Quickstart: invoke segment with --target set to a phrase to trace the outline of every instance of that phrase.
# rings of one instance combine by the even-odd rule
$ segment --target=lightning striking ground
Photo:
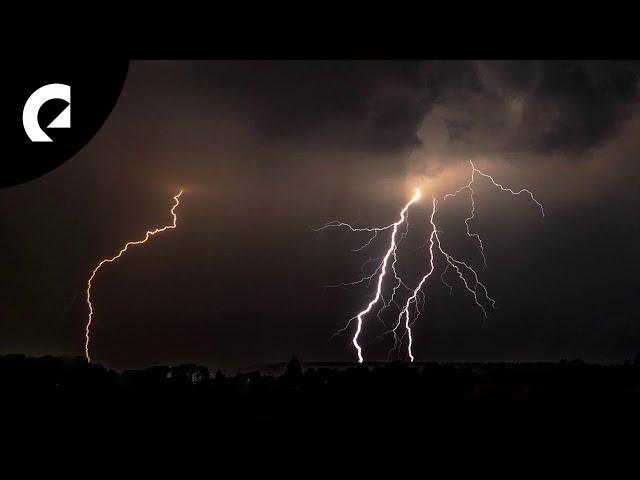
[[[321,230],[331,227],[345,227],[354,232],[371,232],[372,234],[365,244],[352,251],[359,251],[369,246],[380,232],[393,229],[388,249],[381,262],[373,273],[357,281],[339,285],[353,285],[370,281],[377,275],[377,287],[375,295],[366,308],[350,319],[339,333],[347,329],[353,320],[357,320],[357,325],[352,342],[356,349],[359,363],[364,361],[358,339],[363,327],[363,319],[382,298],[382,307],[377,314],[379,319],[383,310],[393,303],[398,306],[399,313],[392,329],[387,332],[393,334],[394,344],[388,355],[401,347],[405,334],[408,339],[407,351],[410,361],[414,362],[412,326],[420,314],[421,307],[418,295],[423,294],[422,309],[426,303],[426,285],[436,268],[434,252],[439,254],[444,259],[445,268],[440,274],[441,282],[452,292],[454,287],[445,280],[445,276],[450,268],[454,270],[465,289],[471,296],[486,320],[488,316],[487,305],[495,308],[496,302],[489,294],[486,286],[482,283],[476,270],[468,263],[454,257],[443,247],[436,221],[438,202],[436,198],[432,196],[432,209],[429,220],[431,232],[428,238],[428,247],[429,263],[428,270],[414,289],[408,288],[396,270],[398,243],[396,239],[399,226],[406,221],[406,229],[401,238],[406,236],[409,225],[406,216],[409,206],[420,199],[420,193],[418,189],[414,196],[401,212],[400,219],[395,223],[379,228],[356,228],[346,223],[338,221],[331,222],[317,230]],[[476,209],[474,185],[477,175],[488,179],[492,185],[505,192],[515,195],[526,194],[539,208],[544,219],[545,213],[543,207],[530,190],[525,188],[516,191],[499,183],[490,175],[480,170],[470,160],[471,174],[469,182],[453,192],[445,194],[443,200],[453,197],[466,190],[470,192],[470,213],[465,219],[466,235],[477,243],[484,267],[488,268],[483,241],[479,234],[472,230],[470,223],[476,216]],[[391,297],[388,302],[383,298],[382,290],[388,264],[392,256],[391,268],[395,281]],[[394,298],[401,285],[410,293],[403,307],[399,307]],[[400,336],[399,329],[404,326],[404,332]]]
[[[456,272],[461,280],[465,288],[472,296],[476,305],[480,308],[486,320],[488,314],[485,307],[478,297],[477,288],[481,287],[484,294],[484,298],[490,303],[492,307],[495,307],[495,300],[489,296],[488,292],[485,286],[479,279],[477,273],[472,267],[465,262],[457,259],[444,250],[435,221],[435,216],[437,212],[437,201],[435,197],[432,198],[432,211],[430,217],[431,233],[429,239],[429,258],[430,268],[426,275],[424,275],[400,312],[395,325],[391,332],[394,336],[394,345],[392,351],[400,347],[402,338],[398,336],[398,330],[404,317],[405,334],[408,336],[408,356],[413,363],[414,359],[412,350],[413,340],[411,327],[420,313],[417,303],[417,296],[422,291],[423,287],[435,269],[433,248],[436,243],[438,251],[444,258],[446,262],[446,268],[452,267]],[[416,317],[412,322],[410,319],[411,304],[415,304]],[[474,281],[472,289],[464,273],[472,275]],[[451,291],[453,287],[445,282],[441,275],[443,282]]]
[[[367,307],[349,320],[346,325],[341,331],[346,330],[353,320],[357,320],[357,326],[352,341],[353,344],[356,349],[359,363],[364,361],[362,353],[362,349],[358,342],[359,336],[362,330],[363,323],[363,319],[382,298],[382,287],[390,257],[394,256],[390,267],[394,274],[395,279],[401,284],[402,282],[395,269],[397,258],[396,254],[397,250],[397,235],[399,227],[405,222],[408,214],[408,210],[411,205],[419,200],[421,194],[418,188],[413,197],[404,207],[401,211],[399,219],[395,222],[384,227],[378,228],[355,228],[348,224],[343,222],[331,222],[317,230],[322,230],[332,227],[345,227],[355,232],[374,232],[373,236],[369,239],[366,245],[370,244],[373,239],[379,232],[392,229],[389,246],[381,262],[371,278],[379,271],[376,292],[373,299],[368,303]],[[398,287],[394,288],[394,294]]]
[[[86,296],[86,300],[89,310],[88,318],[85,329],[85,355],[88,361],[91,362],[89,350],[90,336],[90,328],[92,323],[93,311],[93,307],[91,301],[91,294],[92,282],[97,273],[102,266],[108,263],[112,263],[123,255],[127,251],[130,246],[135,246],[140,245],[146,242],[153,236],[157,234],[177,227],[177,216],[175,211],[179,204],[179,199],[183,192],[182,188],[173,198],[174,204],[170,211],[172,218],[172,223],[152,230],[147,230],[143,239],[136,241],[131,241],[126,243],[115,256],[101,260],[93,270],[87,282]]]
[[[404,307],[399,314],[397,322],[395,326],[392,330],[394,337],[394,349],[399,348],[400,339],[398,338],[397,331],[401,323],[402,317],[405,317],[405,330],[408,336],[408,352],[411,362],[415,361],[412,352],[413,339],[412,335],[409,310],[412,304],[416,303],[416,311],[418,315],[419,313],[417,306],[417,295],[421,292],[424,285],[435,269],[433,252],[434,242],[434,238],[437,237],[437,229],[434,222],[434,218],[436,211],[436,201],[433,197],[433,207],[430,219],[432,230],[429,239],[429,248],[430,268],[426,275],[423,277],[407,301]]]

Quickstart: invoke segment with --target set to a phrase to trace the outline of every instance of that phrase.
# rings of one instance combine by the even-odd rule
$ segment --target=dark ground
[[[640,418],[640,357],[623,365],[604,366],[587,364],[579,360],[554,363],[410,364],[399,362],[361,366],[332,364],[310,364],[305,367],[293,358],[280,375],[262,374],[258,371],[228,376],[218,370],[212,377],[206,367],[194,365],[156,366],[147,369],[117,372],[96,364],[89,364],[81,357],[71,359],[58,357],[27,358],[21,355],[0,356],[0,416],[8,418],[70,417],[235,418],[346,418],[358,417],[417,418],[512,418],[517,417]],[[265,371],[273,372],[276,367],[272,366]]]

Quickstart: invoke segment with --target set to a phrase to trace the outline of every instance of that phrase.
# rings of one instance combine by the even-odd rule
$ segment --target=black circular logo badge
[[[61,165],[84,147],[98,131],[108,117],[116,103],[125,81],[128,69],[129,60],[52,60],[40,61],[35,59],[15,66],[9,81],[9,93],[10,108],[7,109],[11,160],[4,163],[0,175],[0,187],[10,187],[40,177]]]

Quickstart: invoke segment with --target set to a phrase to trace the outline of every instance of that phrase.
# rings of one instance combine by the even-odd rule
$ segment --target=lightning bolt
[[[401,324],[404,316],[405,333],[408,337],[408,353],[410,360],[414,362],[414,356],[412,350],[413,340],[411,327],[416,320],[420,313],[417,303],[417,296],[433,272],[434,268],[434,261],[433,246],[437,243],[437,249],[446,261],[446,266],[441,275],[442,282],[452,292],[453,286],[445,281],[444,276],[450,267],[454,269],[466,289],[472,296],[476,304],[481,310],[486,321],[487,312],[485,307],[478,297],[478,286],[482,289],[485,299],[495,308],[495,300],[489,296],[487,289],[479,279],[477,272],[467,263],[454,257],[444,250],[435,221],[435,215],[437,211],[437,200],[433,196],[433,204],[430,222],[432,229],[429,241],[429,249],[430,267],[417,286],[401,311],[392,332],[394,336],[394,346],[392,350],[399,348],[402,338],[398,337],[397,331]],[[489,175],[476,168],[472,161],[469,161],[472,169],[470,181],[457,190],[444,196],[444,200],[455,196],[465,190],[469,190],[471,207],[469,216],[465,220],[466,231],[469,238],[476,238],[485,268],[487,264],[482,240],[478,233],[471,232],[469,223],[475,216],[475,202],[473,186],[476,173],[490,180],[493,185],[503,191],[516,195],[526,193],[539,208],[544,219],[544,209],[542,205],[535,197],[531,191],[525,188],[518,191],[505,187]],[[410,318],[410,312],[412,304],[415,304],[416,317],[412,322]],[[474,283],[472,289],[464,274],[473,276]]]
[[[444,199],[454,197],[466,189],[470,192],[470,199],[471,207],[469,216],[465,220],[466,231],[468,236],[477,240],[479,248],[483,261],[484,267],[487,268],[487,262],[484,250],[484,246],[481,238],[479,234],[471,232],[469,222],[475,218],[475,201],[473,185],[475,181],[475,175],[476,173],[490,180],[494,186],[503,191],[511,193],[513,195],[518,195],[526,193],[536,205],[540,208],[543,219],[545,214],[542,204],[536,199],[531,191],[525,188],[518,191],[508,188],[497,182],[492,176],[487,174],[476,168],[470,159],[471,175],[469,182],[455,191],[444,196]]]
[[[433,251],[434,243],[434,238],[437,238],[437,230],[434,222],[434,218],[436,211],[436,201],[433,197],[433,207],[430,218],[430,222],[432,229],[429,239],[429,255],[430,269],[423,277],[407,301],[404,307],[400,312],[396,325],[392,330],[394,337],[394,349],[398,349],[401,339],[398,338],[397,331],[401,323],[403,317],[405,317],[405,330],[408,336],[408,351],[411,362],[415,361],[412,351],[413,340],[412,335],[409,311],[412,304],[416,303],[416,309],[419,313],[417,306],[417,296],[435,269]]]
[[[157,234],[177,227],[177,216],[175,211],[179,204],[179,199],[183,192],[182,188],[173,198],[174,204],[170,211],[172,218],[172,223],[153,230],[147,230],[143,239],[141,240],[127,242],[115,256],[101,260],[98,264],[92,271],[87,283],[86,296],[86,300],[89,310],[88,318],[85,329],[85,355],[88,361],[91,362],[89,350],[90,336],[90,328],[92,323],[93,311],[93,307],[91,301],[91,294],[92,282],[102,266],[108,263],[112,263],[123,255],[127,251],[129,247],[144,244],[153,236]]]
[[[395,268],[397,257],[397,239],[399,227],[406,222],[409,208],[411,205],[419,200],[421,194],[418,188],[411,200],[404,207],[400,213],[399,219],[395,222],[386,226],[378,228],[356,228],[347,223],[339,221],[333,221],[316,230],[321,231],[328,228],[335,227],[343,227],[347,228],[353,232],[369,232],[373,234],[364,245],[356,250],[357,251],[368,246],[378,234],[377,233],[392,229],[389,246],[382,260],[372,275],[364,278],[370,280],[377,275],[377,281],[376,292],[373,298],[364,309],[349,320],[343,329],[336,333],[339,333],[347,329],[354,319],[358,322],[352,341],[357,353],[359,363],[363,363],[364,359],[362,353],[362,349],[358,341],[359,336],[362,330],[364,318],[382,298],[382,288],[389,264],[389,260],[393,257],[391,264],[391,269],[397,283],[392,294],[390,302],[391,303],[399,286],[403,283]],[[389,304],[383,300],[383,307]],[[359,283],[360,281],[351,283]]]
[[[479,279],[477,274],[474,269],[465,262],[457,259],[444,250],[435,221],[435,217],[437,210],[437,201],[435,197],[432,198],[433,205],[430,217],[431,233],[429,239],[429,259],[430,268],[418,284],[400,312],[396,323],[391,332],[394,336],[394,346],[392,350],[399,348],[402,338],[398,336],[397,332],[402,322],[402,318],[404,317],[405,332],[408,337],[408,356],[413,363],[414,359],[412,350],[413,340],[411,327],[417,318],[420,312],[417,303],[417,296],[422,290],[425,284],[435,270],[434,257],[434,246],[437,244],[438,251],[444,258],[446,262],[446,268],[452,267],[456,272],[461,280],[465,288],[472,296],[476,304],[482,311],[486,320],[487,316],[487,312],[485,306],[480,302],[477,292],[477,288],[481,287],[484,293],[485,299],[491,303],[492,307],[495,307],[495,300],[489,296],[487,289]],[[416,319],[410,322],[410,311],[412,304],[415,304],[416,315]],[[464,273],[471,274],[474,280],[473,289],[469,284]],[[443,283],[451,290],[452,286],[448,284],[443,279]]]
[[[470,161],[472,169],[470,181],[464,186],[452,193],[445,195],[445,199],[449,197],[454,197],[463,190],[469,190],[471,206],[470,215],[465,220],[466,232],[468,237],[477,239],[479,249],[483,260],[484,267],[487,268],[487,263],[482,240],[479,234],[471,232],[469,222],[475,218],[475,202],[474,191],[472,186],[475,180],[475,176],[476,170],[471,161]]]
[[[363,325],[363,319],[382,298],[382,308],[377,311],[378,319],[385,309],[393,303],[398,307],[399,313],[393,328],[385,333],[393,334],[394,344],[388,355],[401,347],[405,334],[408,338],[408,355],[410,360],[414,362],[412,327],[426,304],[426,285],[436,269],[435,252],[444,259],[445,268],[440,274],[440,279],[452,294],[453,286],[444,279],[450,268],[454,271],[462,284],[483,314],[484,320],[488,317],[486,304],[495,309],[496,302],[489,294],[487,289],[474,268],[466,262],[454,257],[443,247],[436,221],[438,202],[436,198],[432,196],[432,209],[429,221],[431,229],[428,239],[421,248],[428,246],[429,265],[428,270],[414,289],[409,288],[403,281],[396,270],[398,240],[397,236],[400,225],[406,223],[405,231],[401,234],[400,241],[407,235],[409,226],[407,216],[409,206],[419,200],[421,191],[417,190],[413,198],[405,206],[401,212],[398,221],[384,227],[372,228],[356,228],[347,223],[334,220],[316,231],[332,227],[344,227],[353,232],[367,232],[371,234],[366,242],[360,247],[352,251],[359,251],[370,245],[380,232],[392,229],[390,243],[385,255],[373,273],[353,282],[339,285],[353,285],[370,281],[377,276],[377,287],[375,295],[366,308],[347,321],[345,327],[336,333],[342,332],[348,328],[352,321],[357,320],[357,326],[352,342],[357,352],[359,364],[363,362],[362,349],[358,342]],[[465,219],[466,235],[476,241],[486,269],[487,264],[482,237],[472,230],[470,223],[476,216],[476,210],[474,184],[478,176],[486,178],[497,188],[514,196],[525,194],[539,207],[543,218],[545,215],[544,208],[529,189],[524,188],[517,191],[498,183],[494,178],[479,169],[470,160],[471,170],[471,177],[465,185],[443,197],[443,201],[457,195],[466,190],[470,193],[470,213]],[[395,281],[391,297],[388,302],[383,298],[382,288],[389,264],[392,258],[390,267]],[[401,309],[395,299],[396,293],[401,286],[411,293]],[[404,325],[404,333],[400,335],[399,330]],[[421,303],[419,300],[421,292],[423,296]],[[368,263],[378,259],[369,259]],[[414,319],[411,315],[415,311]]]

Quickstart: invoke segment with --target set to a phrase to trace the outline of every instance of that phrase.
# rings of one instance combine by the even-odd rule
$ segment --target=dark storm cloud
[[[639,89],[638,84],[640,70],[638,64],[632,64],[609,62],[565,62],[551,63],[547,62],[540,65],[539,82],[534,91],[533,97],[528,100],[532,111],[531,126],[542,132],[538,144],[543,149],[574,149],[580,151],[604,140],[625,121],[637,106]],[[554,105],[557,111],[553,124],[545,129],[540,128],[546,115],[536,115],[535,103],[547,106]]]
[[[425,76],[439,86],[432,106],[426,114],[419,133],[426,152],[444,153],[449,157],[458,157],[510,153],[539,154],[560,154],[568,158],[576,158],[590,148],[606,141],[638,110],[640,67],[639,62],[578,62],[570,61],[506,62],[475,62],[427,64]]]
[[[420,64],[413,62],[216,62],[203,62],[190,67],[190,73],[200,86],[222,104],[232,104],[236,113],[239,108],[251,117],[251,122],[259,133],[273,141],[292,142],[314,142],[331,139],[330,148],[338,147],[392,151],[410,148],[419,143],[416,134],[419,123],[430,103],[432,93],[424,88]]]
[[[229,108],[237,118],[238,114],[253,132],[268,141],[297,147],[374,153],[382,162],[395,161],[399,158],[388,156],[422,149],[427,153],[437,153],[454,160],[471,156],[508,153],[535,154],[561,154],[569,158],[577,158],[588,149],[609,139],[639,107],[640,62],[557,61],[487,62],[436,61],[431,62],[202,62],[180,67],[175,85],[188,81],[190,88],[200,90],[219,109]]]

